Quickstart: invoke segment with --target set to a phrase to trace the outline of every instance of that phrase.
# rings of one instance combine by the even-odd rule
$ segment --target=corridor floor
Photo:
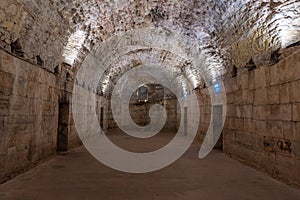
[[[171,200],[237,200],[241,199],[246,200],[296,200],[300,199],[300,190],[293,188],[275,180],[262,173],[243,165],[238,162],[231,159],[219,151],[213,151],[209,156],[202,160],[197,158],[199,145],[195,144],[178,160],[168,167],[156,172],[144,174],[129,174],[113,170],[105,166],[96,160],[86,151],[83,146],[65,155],[59,155],[52,159],[0,186],[0,200],[95,200],[110,200],[114,199],[119,200],[146,200],[150,199]],[[115,136],[114,140],[122,144],[132,145],[133,140],[120,136]]]

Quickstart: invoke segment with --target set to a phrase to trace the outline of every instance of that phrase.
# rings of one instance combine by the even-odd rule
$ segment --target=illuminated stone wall
[[[66,134],[66,146],[68,150],[80,145],[80,141],[77,135],[74,123],[71,114],[71,94],[73,87],[73,82],[67,79],[66,72],[62,72],[58,75],[50,72],[37,66],[15,57],[1,50],[0,51],[0,147],[0,182],[9,179],[15,175],[28,169],[34,166],[43,160],[57,154],[58,136],[59,133]],[[60,108],[61,103],[65,105],[64,108]],[[61,127],[62,123],[66,126]]]
[[[284,56],[276,65],[262,67],[240,74],[236,77],[225,80],[225,84],[227,96],[227,111],[225,125],[223,132],[224,139],[223,143],[226,154],[247,164],[255,167],[291,184],[300,184],[300,134],[299,130],[300,126],[300,94],[299,90],[300,82],[300,48],[284,49]],[[199,91],[201,110],[200,138],[203,138],[206,133],[210,119],[210,99],[207,88]]]
[[[178,123],[178,117],[180,118],[180,114],[178,116],[177,105],[178,105],[176,96],[166,88],[162,87],[161,85],[153,84],[147,84],[148,92],[148,98],[147,102],[139,102],[138,100],[137,93],[133,93],[130,101],[129,110],[132,119],[137,125],[142,126],[147,126],[150,122],[149,111],[152,105],[159,104],[165,107],[167,115],[168,115],[167,120],[162,132],[168,132],[177,133]],[[107,117],[106,121],[107,125],[107,131],[113,134],[117,129],[118,131],[118,126],[115,121],[112,115],[111,109],[109,106],[105,108]],[[109,104],[108,100],[106,100],[105,106]]]

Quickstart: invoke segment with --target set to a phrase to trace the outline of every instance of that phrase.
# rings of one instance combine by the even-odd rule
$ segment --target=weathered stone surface
[[[1,79],[0,86],[0,94],[2,95],[6,95],[8,96],[12,94],[13,86],[14,77],[10,74],[0,71],[0,81]]]
[[[268,104],[279,104],[280,102],[281,93],[280,92],[280,86],[270,86],[272,87],[268,88],[266,92],[268,93]]]
[[[254,93],[254,105],[266,105],[268,102],[268,90],[265,88],[258,88],[260,89],[256,89]]]
[[[289,89],[290,98],[291,102],[300,102],[300,94],[299,90],[300,84],[300,80],[296,81],[290,83],[290,88],[289,86],[290,90]]]
[[[280,100],[280,104],[281,102],[282,104],[290,102],[290,89],[289,91],[290,84],[288,83],[289,84],[284,84],[280,85],[279,96]]]
[[[255,75],[255,80],[254,78],[255,86],[256,89],[261,88],[265,88],[267,85],[267,72],[268,68],[262,67],[264,68],[260,68],[254,71]]]
[[[258,168],[268,172],[274,176],[284,180],[289,183],[299,183],[299,171],[297,165],[299,162],[300,121],[299,89],[300,87],[298,77],[292,74],[297,74],[294,64],[298,62],[299,54],[292,54],[287,58],[282,60],[278,64],[268,67],[270,72],[269,76],[263,69],[257,69],[247,73],[249,84],[244,83],[245,79],[238,77],[231,81],[226,81],[229,91],[227,91],[227,117],[224,129],[224,150],[231,156]],[[239,89],[233,90],[232,88],[236,87],[240,84],[243,89],[242,95],[245,100],[241,101],[236,97],[241,97]],[[254,93],[254,101],[246,100],[251,98],[250,93]],[[242,119],[244,126],[243,130],[240,128]],[[253,158],[251,154],[256,155],[258,158]],[[235,87],[227,83],[236,84]],[[291,74],[289,69],[293,71]],[[245,85],[249,85],[248,89]]]
[[[0,68],[0,150],[1,163],[0,182],[15,174],[33,166],[41,160],[55,154],[57,146],[57,140],[59,104],[58,97],[60,92],[63,95],[66,91],[57,89],[57,80],[63,81],[47,71],[36,66],[21,60],[0,50],[1,63]],[[75,127],[70,131],[73,136],[73,148],[80,144],[79,138],[74,136],[76,133]],[[43,80],[38,76],[42,74]]]
[[[294,103],[293,106],[293,121],[300,121],[300,103]]]
[[[290,104],[282,104],[280,105],[271,105],[269,106],[270,110],[270,114],[268,118],[270,120],[275,120],[282,121],[280,120],[287,121],[291,121],[292,119],[292,105]]]

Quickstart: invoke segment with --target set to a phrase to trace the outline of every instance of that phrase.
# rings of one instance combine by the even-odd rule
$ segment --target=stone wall
[[[223,132],[224,138],[224,150],[228,155],[245,163],[267,172],[273,176],[291,184],[300,184],[300,101],[300,53],[299,49],[294,49],[282,56],[285,58],[275,65],[271,66],[260,67],[255,70],[247,72],[225,81],[227,97],[227,113],[225,125]],[[202,138],[207,129],[210,118],[210,99],[207,88],[199,92],[199,97],[201,97],[201,118],[200,131]]]
[[[59,123],[59,114],[70,121],[66,121],[66,136],[69,141],[68,149],[74,147],[79,144],[69,111],[64,114],[60,108],[60,103],[65,103],[70,109],[70,98],[73,85],[71,81],[63,80],[63,78],[39,67],[22,60],[0,50],[0,145],[0,182],[7,180],[16,174],[29,168],[34,166],[40,161],[56,154],[57,150],[57,142]]]
[[[195,91],[198,98],[198,100],[200,108],[200,122],[198,130],[197,139],[201,141],[203,141],[206,134],[208,130],[211,118],[211,101],[209,93],[209,91],[206,87],[205,89],[197,90]]]
[[[164,131],[170,131],[177,132],[177,117],[178,113],[177,108],[177,100],[175,95],[166,88],[162,87],[161,85],[153,84],[147,84],[148,92],[148,102],[138,102],[137,91],[133,94],[130,100],[129,111],[132,119],[137,125],[141,126],[145,126],[150,123],[149,110],[153,104],[159,104],[165,107],[168,117],[168,118],[164,127]],[[105,115],[107,115],[106,122],[108,131],[113,133],[113,131],[117,130],[118,126],[113,118],[111,110],[109,106],[109,100],[104,104],[108,106],[105,109]]]

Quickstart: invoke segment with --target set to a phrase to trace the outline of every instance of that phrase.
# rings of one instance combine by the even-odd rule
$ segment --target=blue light
[[[215,93],[219,93],[221,89],[220,84],[216,84],[214,85]]]
[[[184,99],[187,99],[188,98],[188,94],[189,93],[185,92],[183,94]]]

